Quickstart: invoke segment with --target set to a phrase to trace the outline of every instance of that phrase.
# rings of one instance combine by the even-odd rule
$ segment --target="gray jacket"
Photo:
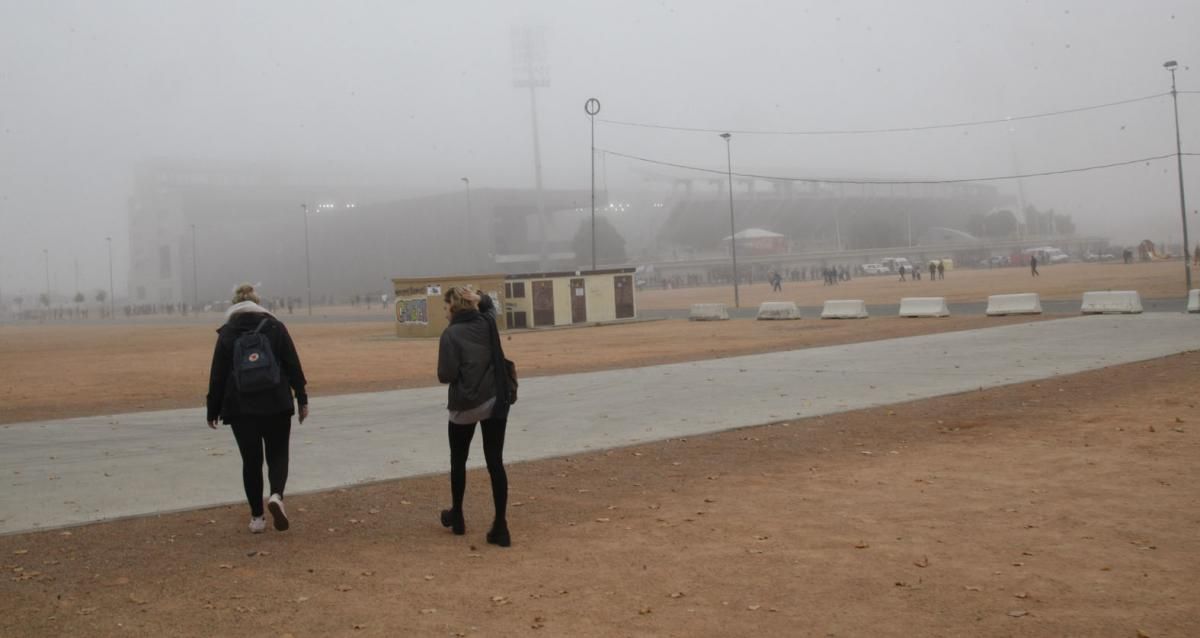
[[[477,311],[465,311],[454,314],[449,325],[442,333],[439,346],[438,371],[439,382],[449,384],[447,409],[454,411],[461,411],[475,408],[496,396],[496,383],[489,324],[487,319]]]

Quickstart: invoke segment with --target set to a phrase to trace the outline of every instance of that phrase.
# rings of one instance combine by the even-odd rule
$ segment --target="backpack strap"
[[[253,330],[251,334],[256,334],[260,332],[269,321],[271,317],[264,317],[257,327]]]

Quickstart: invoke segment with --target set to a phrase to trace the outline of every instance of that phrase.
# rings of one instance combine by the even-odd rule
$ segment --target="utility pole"
[[[308,213],[307,204],[301,204],[304,216],[305,244],[306,278],[306,286],[308,315],[312,317],[311,273],[310,263],[309,240]]]
[[[726,141],[727,149],[727,169],[731,234],[730,242],[735,302],[735,308],[740,308],[739,286],[738,277],[736,255],[736,231],[734,213],[734,206],[732,176],[731,159],[731,133],[723,133],[719,135]]]
[[[1162,65],[1171,73],[1172,86],[1171,92],[1174,108],[1174,116],[1177,150],[1177,166],[1179,185],[1180,208],[1183,231],[1183,250],[1186,288],[1189,292],[1192,288],[1191,271],[1191,264],[1189,254],[1189,239],[1186,212],[1186,203],[1182,159],[1180,131],[1175,73],[1177,65],[1177,61],[1171,60]]]

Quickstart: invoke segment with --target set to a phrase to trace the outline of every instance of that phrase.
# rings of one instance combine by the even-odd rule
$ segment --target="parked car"
[[[880,263],[870,263],[862,265],[862,270],[865,275],[881,275],[888,274],[891,272],[888,267]]]

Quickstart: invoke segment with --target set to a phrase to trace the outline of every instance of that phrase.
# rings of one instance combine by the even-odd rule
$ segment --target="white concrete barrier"
[[[756,318],[759,320],[793,320],[802,319],[798,306],[793,302],[763,302],[759,307]]]
[[[726,304],[716,303],[708,304],[695,304],[691,306],[689,320],[694,321],[712,321],[729,320]]]
[[[1038,293],[1021,293],[1017,294],[993,295],[988,297],[988,306],[986,312],[987,316],[998,316],[1028,314],[1042,314],[1043,311]]]
[[[1189,293],[1187,309],[1188,313],[1200,313],[1200,289],[1191,289]]]
[[[1093,291],[1084,293],[1081,308],[1081,314],[1141,314],[1143,310],[1138,291]]]
[[[899,313],[900,317],[945,317],[950,315],[946,302],[944,297],[910,297],[901,299]]]
[[[862,300],[826,300],[824,304],[821,316],[822,319],[855,319],[868,318],[868,314],[865,302]]]

